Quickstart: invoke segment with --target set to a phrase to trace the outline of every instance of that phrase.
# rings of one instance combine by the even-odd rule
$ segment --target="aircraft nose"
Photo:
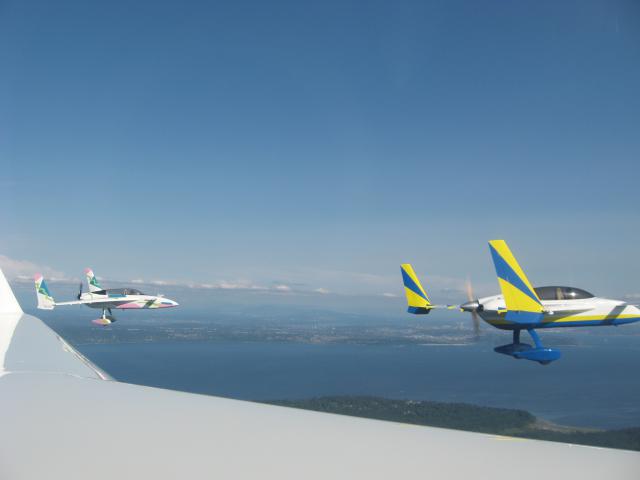
[[[166,298],[162,298],[161,302],[160,303],[160,307],[165,308],[175,307],[179,305],[179,303],[173,300]]]

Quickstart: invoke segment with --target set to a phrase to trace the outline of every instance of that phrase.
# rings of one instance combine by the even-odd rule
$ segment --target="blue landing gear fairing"
[[[408,312],[414,314],[427,314],[434,308],[456,308],[472,314],[474,320],[479,317],[496,328],[513,331],[513,339],[512,343],[496,347],[494,351],[520,359],[525,359],[547,364],[560,358],[561,351],[543,346],[536,329],[544,328],[592,326],[619,325],[640,321],[640,309],[623,301],[600,298],[578,288],[557,286],[552,286],[533,288],[523,271],[504,240],[494,240],[489,242],[490,249],[502,294],[478,299],[474,299],[469,288],[469,301],[457,307],[452,305],[433,305],[430,301],[411,265],[403,264],[401,268],[408,305]],[[533,341],[533,345],[521,342],[521,333],[524,329]]]
[[[537,333],[534,329],[527,329],[534,342],[534,346],[520,342],[520,329],[513,330],[513,343],[500,346],[494,349],[495,352],[509,355],[517,359],[526,359],[536,361],[542,364],[547,364],[561,357],[561,352],[558,350],[547,348],[543,346]]]

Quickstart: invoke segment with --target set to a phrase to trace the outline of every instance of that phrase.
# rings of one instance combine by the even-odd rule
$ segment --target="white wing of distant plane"
[[[131,299],[113,298],[103,298],[99,299],[94,299],[76,300],[59,302],[55,302],[55,306],[72,305],[87,305],[85,304],[98,305],[105,304],[113,305],[130,303],[132,301]]]
[[[80,300],[64,301],[60,302],[56,301],[54,306],[73,305],[80,305],[101,303],[106,303],[109,301],[107,300],[99,300],[87,299],[85,300]],[[109,302],[112,303],[114,302]]]
[[[577,478],[584,479],[636,479],[640,470],[640,453],[503,437],[340,416],[125,384],[110,379],[38,319],[23,313],[3,275],[0,271],[0,479],[12,479],[233,479],[255,478],[278,479],[467,479],[480,478],[503,479]]]

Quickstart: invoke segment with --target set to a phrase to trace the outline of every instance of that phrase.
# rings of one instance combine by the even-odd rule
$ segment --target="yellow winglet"
[[[506,243],[504,240],[493,240],[489,242],[490,250],[507,310],[506,319],[521,323],[537,323],[542,317],[543,307],[534,289]]]
[[[408,312],[415,314],[427,314],[431,310],[432,305],[427,294],[421,285],[419,280],[413,269],[411,264],[401,264],[401,270],[408,306]]]

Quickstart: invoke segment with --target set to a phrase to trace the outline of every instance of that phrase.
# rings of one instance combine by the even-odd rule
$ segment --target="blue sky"
[[[410,260],[436,290],[457,289],[468,274],[486,294],[497,288],[485,241],[505,237],[535,284],[570,283],[608,296],[640,293],[638,161],[640,157],[640,6],[635,1],[575,1],[263,2],[170,2],[6,1],[0,3],[0,250],[4,264],[24,274],[34,268],[75,277],[89,264],[104,278],[153,280],[328,291],[347,294],[401,294],[398,264]]]

